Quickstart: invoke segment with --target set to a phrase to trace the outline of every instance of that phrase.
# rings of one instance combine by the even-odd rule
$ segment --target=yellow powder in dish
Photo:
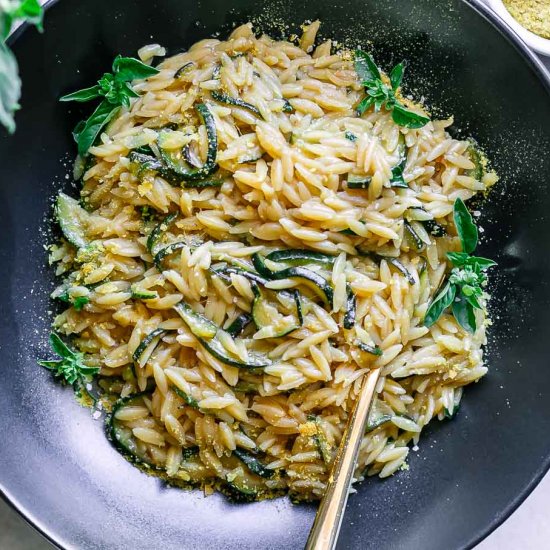
[[[546,39],[550,39],[550,0],[503,0],[504,5],[513,17],[524,27],[528,30]]]

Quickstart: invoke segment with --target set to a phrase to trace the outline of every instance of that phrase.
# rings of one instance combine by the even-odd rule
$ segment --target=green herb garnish
[[[15,21],[25,21],[35,25],[42,32],[43,9],[37,0],[0,0],[0,123],[12,134],[15,130],[14,114],[20,108],[19,101],[21,94],[21,83],[18,72],[18,66],[14,55],[5,42]]]
[[[360,117],[368,109],[373,106],[377,113],[382,107],[391,112],[393,121],[398,125],[413,129],[420,128],[426,125],[430,120],[429,118],[411,111],[398,101],[396,93],[401,84],[406,66],[405,60],[395,66],[390,73],[390,85],[385,84],[379,69],[370,55],[362,50],[355,50],[355,69],[365,89],[366,95],[357,106],[356,110]]]
[[[458,323],[466,330],[472,333],[476,331],[475,309],[483,309],[480,301],[487,279],[485,271],[496,264],[493,260],[470,255],[478,245],[478,230],[464,202],[459,197],[454,203],[454,220],[458,235],[461,242],[462,252],[448,252],[447,256],[453,267],[443,287],[432,301],[424,318],[424,325],[428,327],[434,324],[450,305],[453,314]]]
[[[78,382],[83,383],[99,372],[100,368],[87,366],[84,362],[84,354],[71,350],[61,339],[57,334],[51,333],[49,339],[51,347],[54,351],[62,359],[49,361],[39,359],[38,364],[52,371],[56,377],[60,378],[70,384],[74,384]]]
[[[81,156],[86,155],[89,149],[93,144],[103,128],[116,116],[122,106],[129,107],[132,99],[140,96],[133,89],[129,83],[134,80],[145,79],[159,73],[158,69],[149,66],[134,58],[122,57],[118,55],[115,59],[112,66],[112,73],[106,73],[101,77],[96,85],[61,97],[59,101],[68,102],[66,101],[86,102],[102,97],[101,103],[87,120],[79,122],[73,132],[73,136],[78,145],[78,151]]]

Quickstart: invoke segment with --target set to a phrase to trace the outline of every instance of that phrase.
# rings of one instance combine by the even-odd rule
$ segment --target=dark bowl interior
[[[451,422],[434,422],[409,460],[411,469],[383,482],[373,478],[360,484],[350,499],[338,547],[344,549],[438,549],[470,547],[509,515],[546,471],[550,458],[550,381],[546,345],[550,338],[550,239],[548,177],[550,173],[550,97],[541,68],[477,1],[434,0],[278,0],[269,4],[247,0],[149,0],[64,0],[50,3],[43,35],[29,29],[19,34],[12,44],[20,63],[24,92],[15,136],[0,135],[0,289],[2,372],[0,387],[0,486],[3,493],[35,526],[60,546],[93,549],[221,548],[258,549],[299,549],[304,545],[315,510],[313,506],[293,506],[286,499],[234,506],[217,494],[205,499],[200,492],[182,492],[143,474],[122,459],[105,438],[102,425],[74,401],[71,390],[55,384],[49,374],[35,365],[36,358],[46,352],[52,280],[43,246],[52,197],[66,182],[75,148],[70,135],[72,126],[89,108],[57,103],[59,95],[94,82],[118,53],[133,55],[139,46],[156,40],[174,52],[216,32],[226,33],[233,24],[253,19],[259,29],[278,35],[297,31],[303,20],[321,18],[323,35],[350,44],[372,45],[383,67],[406,57],[411,63],[406,83],[441,114],[455,113],[456,130],[475,136],[491,157],[502,179],[483,206],[484,242],[480,252],[500,262],[493,278],[492,320],[487,356],[490,372],[484,381],[467,390],[460,414]]]

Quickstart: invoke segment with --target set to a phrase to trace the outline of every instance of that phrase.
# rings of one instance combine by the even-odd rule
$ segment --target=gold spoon
[[[304,550],[332,550],[335,546],[337,541],[353,475],[356,465],[358,452],[365,430],[371,404],[381,369],[376,369],[369,372],[364,379],[359,397],[348,420],[327,484],[326,490],[320,504]]]

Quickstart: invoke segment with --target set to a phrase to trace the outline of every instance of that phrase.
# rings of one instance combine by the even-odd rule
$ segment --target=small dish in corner
[[[532,32],[527,29],[518,22],[507,9],[502,0],[487,0],[488,4],[494,12],[514,30],[527,45],[539,53],[550,57],[550,39],[547,39]]]

